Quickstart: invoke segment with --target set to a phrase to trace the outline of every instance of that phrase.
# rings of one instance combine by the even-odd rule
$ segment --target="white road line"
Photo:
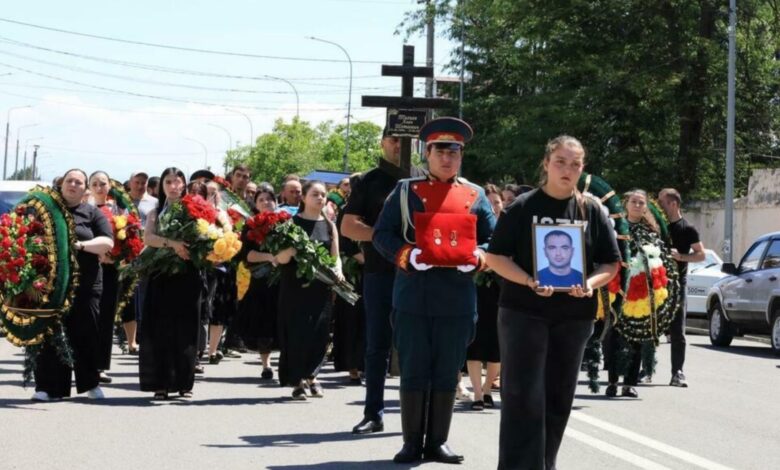
[[[670,468],[625,450],[621,448],[568,427],[565,432],[566,436],[574,439],[631,464],[636,467],[646,470],[670,470]]]
[[[585,414],[578,411],[572,411],[571,417],[579,421],[612,433],[645,446],[664,453],[693,465],[710,470],[734,470],[731,468],[717,463],[683,450],[674,447],[648,437],[620,427]]]

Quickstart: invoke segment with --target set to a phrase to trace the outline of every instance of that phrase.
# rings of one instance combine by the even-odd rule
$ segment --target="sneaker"
[[[100,400],[105,398],[105,396],[102,390],[99,386],[97,386],[87,392],[87,397],[91,399],[95,399]]]
[[[194,369],[194,373],[197,374],[204,374],[204,369],[202,365],[196,365]]]
[[[273,375],[274,375],[273,371],[270,367],[268,368],[264,368],[261,374],[261,378],[265,380],[269,380],[273,379]]]
[[[307,400],[306,393],[305,389],[302,387],[297,387],[292,391],[292,396],[293,400],[296,400],[303,401]]]
[[[209,356],[209,364],[212,365],[217,365],[221,361],[222,357],[215,354]]]
[[[312,397],[317,398],[323,398],[324,394],[323,390],[321,386],[318,382],[314,382],[310,384],[310,392]]]
[[[99,371],[99,377],[98,379],[99,383],[109,384],[112,383],[112,379],[107,373],[103,371]]]
[[[624,386],[622,389],[621,396],[626,397],[634,398],[638,398],[638,393],[634,387],[628,386]]]
[[[51,399],[47,392],[41,391],[37,391],[32,395],[31,399],[32,401],[43,402],[47,402],[51,400]]]
[[[682,371],[679,371],[673,375],[670,382],[670,386],[685,388],[689,387],[688,386],[685,376]]]
[[[224,357],[237,359],[242,357],[241,354],[237,353],[238,352],[228,349],[226,349],[224,353]]]

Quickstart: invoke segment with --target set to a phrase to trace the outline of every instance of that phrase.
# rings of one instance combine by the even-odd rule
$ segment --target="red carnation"
[[[32,235],[42,235],[45,233],[44,229],[44,225],[40,222],[36,220],[32,220],[29,225],[29,233]]]
[[[39,254],[34,254],[31,261],[31,264],[38,274],[46,276],[51,270],[51,267],[47,257]]]
[[[647,281],[647,277],[645,273],[640,273],[630,279],[627,295],[626,296],[627,300],[632,301],[640,300],[648,297],[649,293]]]

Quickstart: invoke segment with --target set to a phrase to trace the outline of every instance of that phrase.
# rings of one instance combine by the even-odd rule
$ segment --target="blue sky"
[[[289,0],[281,2],[260,0],[118,1],[73,0],[68,2],[27,0],[2,10],[0,18],[65,30],[143,42],[270,56],[324,60],[289,60],[204,54],[126,44],[44,30],[0,21],[0,137],[4,136],[7,110],[13,106],[33,105],[11,113],[8,175],[13,171],[18,127],[32,124],[20,132],[20,168],[26,144],[31,155],[33,144],[41,145],[39,167],[46,180],[74,166],[90,171],[101,169],[123,181],[131,172],[143,169],[153,174],[172,164],[191,172],[203,166],[207,157],[209,166],[219,169],[231,134],[233,142],[248,143],[251,131],[245,116],[224,109],[223,105],[250,116],[255,137],[270,130],[276,118],[290,120],[295,114],[295,97],[290,86],[282,81],[257,79],[268,76],[290,79],[300,94],[301,119],[316,123],[326,120],[346,122],[349,67],[343,52],[334,46],[305,38],[311,35],[341,44],[353,59],[352,119],[384,122],[383,110],[359,107],[361,94],[399,95],[401,79],[380,77],[381,63],[399,63],[405,36],[394,34],[405,13],[418,7],[414,0]],[[448,61],[453,45],[437,36],[435,61],[437,75],[446,75],[440,64]],[[417,62],[425,62],[425,38],[412,36],[407,43],[416,46]],[[256,78],[248,79],[193,75],[191,71]],[[421,79],[415,93],[423,95]]]

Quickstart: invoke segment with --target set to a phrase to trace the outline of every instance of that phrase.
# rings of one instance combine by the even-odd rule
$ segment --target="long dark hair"
[[[186,188],[187,180],[185,175],[181,169],[174,167],[167,167],[162,173],[160,177],[160,181],[161,187],[166,176],[173,174],[182,179],[183,184],[182,197],[186,194]],[[157,210],[158,214],[165,205],[167,198],[165,194],[164,188],[160,188],[162,189],[158,194],[158,201]]]
[[[305,183],[302,187],[302,193],[301,201],[299,207],[298,213],[303,213],[305,209],[305,198],[307,194],[312,187],[317,184],[321,185],[325,188],[326,187],[324,182],[317,180],[310,180]]]

